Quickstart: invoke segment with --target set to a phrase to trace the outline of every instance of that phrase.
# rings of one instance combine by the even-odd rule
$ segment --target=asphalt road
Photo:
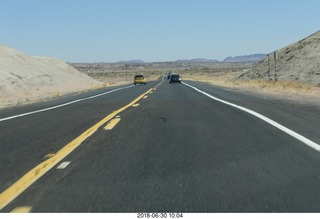
[[[138,101],[139,105],[135,107],[131,106],[119,113],[120,121],[114,128],[108,131],[103,129],[103,125],[87,138],[67,156],[28,187],[16,198],[4,206],[1,212],[9,212],[26,205],[31,212],[320,212],[320,152],[260,119],[241,110],[211,99],[183,84],[169,84],[167,80],[154,82],[126,88],[91,99],[86,99],[58,108],[0,122],[0,199],[5,197],[4,193],[33,168],[47,160],[83,133],[108,115],[133,101],[139,96],[160,84],[157,88]],[[320,143],[320,108],[266,99],[256,96],[223,89],[202,83],[186,82],[220,99],[248,108],[273,120],[318,144]],[[112,88],[63,98],[41,103],[0,111],[0,119],[62,104],[108,91]],[[61,163],[68,165],[62,169]]]

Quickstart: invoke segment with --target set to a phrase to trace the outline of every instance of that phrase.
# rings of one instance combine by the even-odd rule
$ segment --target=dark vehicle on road
[[[174,74],[172,74],[170,78],[170,82],[168,83],[172,83],[176,82],[181,83],[181,79],[180,75]]]

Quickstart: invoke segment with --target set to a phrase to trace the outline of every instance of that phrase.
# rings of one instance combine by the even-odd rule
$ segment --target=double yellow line
[[[155,88],[151,88],[146,92],[142,94],[131,102],[125,106],[113,112],[84,132],[79,136],[66,145],[61,149],[53,156],[47,160],[41,163],[37,166],[31,170],[16,182],[2,193],[0,195],[0,210],[1,210],[18,196],[37,180],[52,168],[59,162],[62,160],[81,144],[85,140],[93,134],[103,125],[113,118],[118,114],[123,111],[135,104],[140,100],[146,95],[150,93]],[[156,86],[157,88],[162,82]]]

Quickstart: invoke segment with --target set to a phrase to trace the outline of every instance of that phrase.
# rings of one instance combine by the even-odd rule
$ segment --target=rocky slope
[[[0,108],[16,105],[52,97],[56,97],[65,94],[94,88],[99,86],[102,84],[75,69],[61,60],[51,58],[37,57],[31,57],[19,51],[0,45]]]
[[[245,73],[238,78],[247,80],[258,79],[275,80],[275,71],[276,73],[276,79],[284,81],[293,81],[301,83],[305,83],[317,86],[320,86],[320,31],[317,32],[295,43],[278,50],[278,55],[275,67],[275,61],[273,52],[270,55],[269,62],[267,57],[256,64],[249,70]],[[270,72],[269,69],[269,65],[270,63]]]

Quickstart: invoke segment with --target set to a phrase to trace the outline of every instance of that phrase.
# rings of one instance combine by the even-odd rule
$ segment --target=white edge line
[[[13,119],[16,118],[25,116],[42,112],[52,110],[58,108],[59,108],[76,103],[82,101],[99,97],[107,94],[112,93],[116,91],[133,87],[135,85],[130,85],[130,86],[119,88],[96,95],[84,98],[83,98],[69,102],[55,106],[47,108],[34,111],[26,113],[20,114],[13,116],[8,117],[0,119],[0,122]]]
[[[277,128],[305,144],[318,151],[320,151],[320,145],[299,134],[284,126],[272,120],[271,119],[256,112],[247,108],[231,103],[215,97],[197,88],[186,83],[182,82],[185,85],[201,93],[210,98],[225,104],[241,110],[246,112],[264,121]]]

